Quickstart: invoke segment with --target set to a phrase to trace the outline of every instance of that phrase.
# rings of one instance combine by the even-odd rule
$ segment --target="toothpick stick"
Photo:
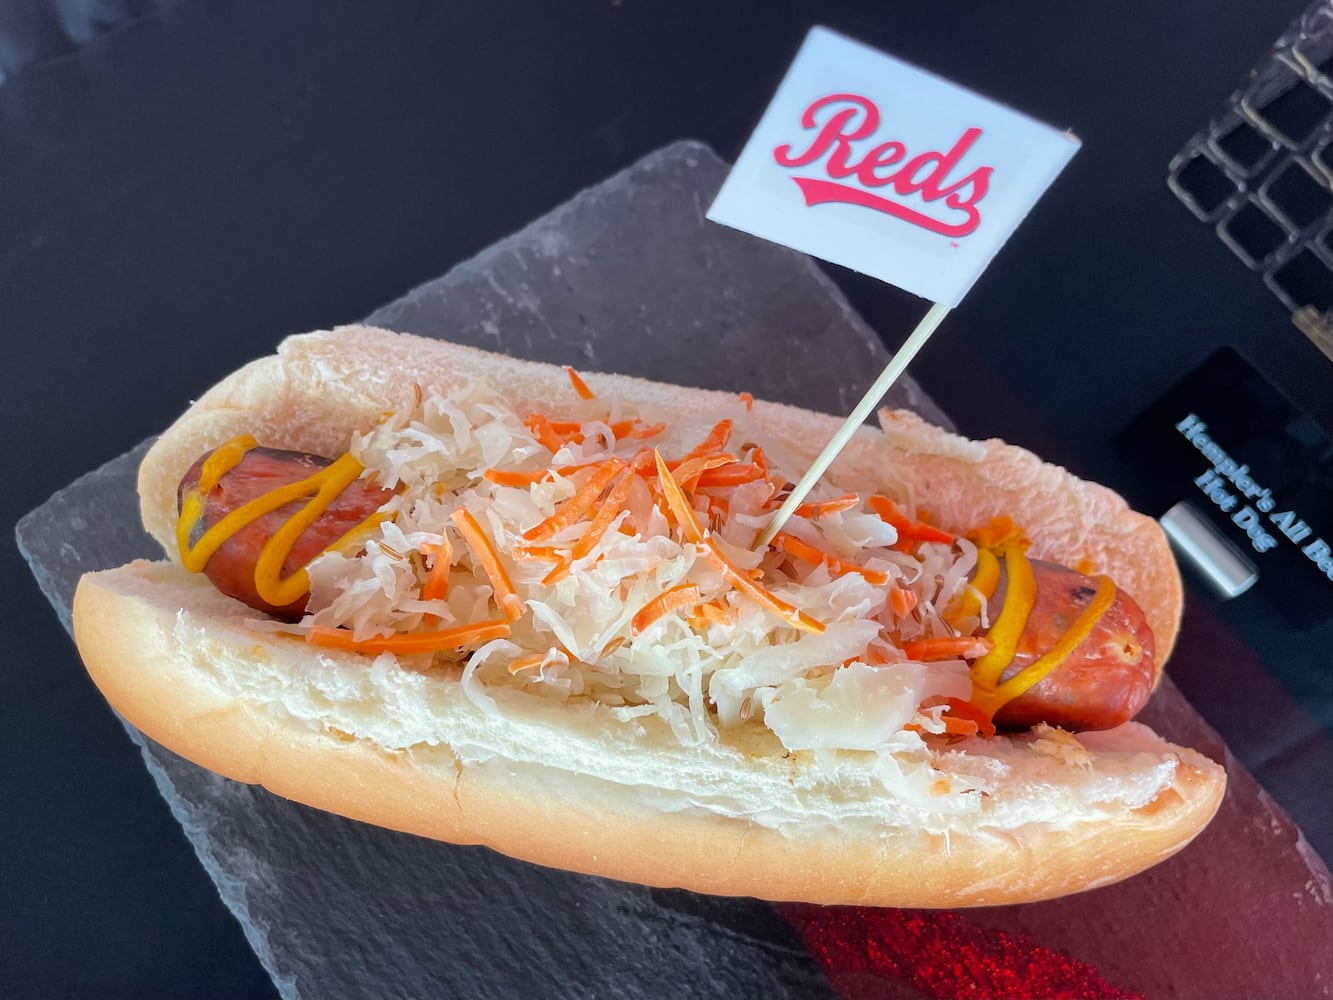
[[[781,506],[775,513],[757,540],[756,548],[763,548],[769,544],[791,515],[804,500],[838,455],[949,312],[949,306],[935,303],[895,355]]]

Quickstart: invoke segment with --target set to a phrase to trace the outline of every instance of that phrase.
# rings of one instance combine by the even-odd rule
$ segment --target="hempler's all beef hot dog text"
[[[121,712],[155,738],[215,770],[346,815],[455,842],[481,842],[541,863],[661,885],[809,901],[959,906],[1045,898],[1129,875],[1185,845],[1218,807],[1224,780],[1217,766],[1129,721],[1149,697],[1179,622],[1180,582],[1159,529],[1113,495],[1003,444],[965,442],[903,414],[885,414],[883,432],[865,430],[769,548],[752,552],[756,534],[837,420],[749,399],[525,363],[410,337],[354,328],[296,339],[213,389],[151,451],[140,473],[145,522],[179,564],[138,564],[87,579],[76,604],[76,632],[91,673]]]

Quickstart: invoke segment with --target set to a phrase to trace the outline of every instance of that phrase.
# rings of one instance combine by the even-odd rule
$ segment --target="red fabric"
[[[789,904],[778,907],[823,969],[834,989],[846,1000],[871,1000],[889,995],[894,983],[910,988],[919,996],[933,998],[1068,998],[1072,1000],[1144,1000],[1144,995],[1107,983],[1095,967],[1038,944],[1030,935],[984,928],[957,912],[834,907]]]

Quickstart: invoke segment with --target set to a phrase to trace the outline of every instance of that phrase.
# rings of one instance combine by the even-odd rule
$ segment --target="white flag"
[[[956,306],[1015,228],[1077,150],[1077,139],[924,71],[823,28],[813,28],[708,213],[708,218],[884,280],[938,304]]]

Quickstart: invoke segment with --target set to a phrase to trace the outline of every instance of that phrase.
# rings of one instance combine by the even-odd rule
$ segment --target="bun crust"
[[[94,681],[118,712],[150,737],[198,764],[302,802],[374,824],[458,843],[483,843],[514,857],[570,870],[701,892],[826,903],[951,907],[1033,901],[1103,885],[1140,871],[1184,847],[1220,806],[1226,777],[1219,766],[1134,724],[1083,740],[1083,746],[1032,738],[967,741],[966,755],[995,754],[1004,772],[981,811],[928,827],[885,819],[890,808],[858,787],[821,780],[810,756],[740,739],[706,751],[683,747],[650,724],[618,725],[590,710],[567,718],[514,703],[499,722],[458,693],[455,680],[380,671],[356,654],[321,652],[263,629],[261,617],[173,563],[139,563],[84,578],[74,601],[75,638]],[[175,483],[199,454],[240,433],[250,432],[269,446],[332,454],[342,451],[352,431],[412,402],[415,382],[428,392],[469,377],[494,380],[516,404],[539,404],[569,386],[562,369],[363,327],[286,340],[276,356],[250,364],[208,392],[152,448],[140,471],[144,524],[174,558]],[[1165,656],[1178,630],[1182,587],[1161,530],[1114,495],[1001,442],[970,443],[902,413],[885,413],[883,433],[863,429],[829,474],[836,483],[910,482],[942,527],[963,528],[1005,513],[1029,531],[1033,555],[1106,572],[1137,598]],[[704,419],[735,397],[616,376],[584,376],[596,392]],[[804,456],[817,454],[839,420],[756,401],[754,418]],[[409,720],[374,739],[364,736],[367,705],[395,705],[395,717]]]

